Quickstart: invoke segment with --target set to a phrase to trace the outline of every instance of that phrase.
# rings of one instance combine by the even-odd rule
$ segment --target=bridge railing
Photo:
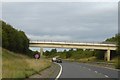
[[[54,43],[67,44],[79,44],[83,45],[81,44],[86,45],[99,45],[112,46],[116,46],[116,44],[115,43],[107,42],[87,42],[73,41],[57,41],[53,40],[55,41],[51,40],[31,40],[30,43]]]

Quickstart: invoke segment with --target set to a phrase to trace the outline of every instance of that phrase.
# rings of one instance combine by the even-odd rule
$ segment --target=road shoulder
[[[52,63],[51,67],[48,68],[42,71],[37,74],[35,74],[29,77],[30,78],[56,78],[56,77],[58,74],[60,70],[60,66],[58,64]]]

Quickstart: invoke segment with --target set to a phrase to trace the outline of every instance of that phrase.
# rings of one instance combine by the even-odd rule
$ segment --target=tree
[[[48,56],[50,55],[50,53],[47,49],[43,55]]]
[[[29,40],[23,31],[19,31],[13,28],[11,25],[7,24],[3,21],[2,22],[2,40],[3,44],[2,47],[7,49],[11,51],[17,52],[24,53],[24,54],[29,52]]]
[[[4,48],[8,48],[9,44],[7,35],[3,29],[2,32],[2,45]]]
[[[120,32],[118,35],[117,42],[117,47],[118,45],[117,50],[117,55],[120,56]]]
[[[72,56],[71,52],[66,52],[66,58],[70,58]]]
[[[103,50],[104,51],[100,50],[96,50],[96,51],[95,55],[97,59],[103,60],[104,58],[105,51]]]
[[[57,50],[56,49],[52,49],[50,52],[53,54],[57,53]]]

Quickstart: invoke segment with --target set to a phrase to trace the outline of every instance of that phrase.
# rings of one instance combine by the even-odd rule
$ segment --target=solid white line
[[[55,63],[58,64],[60,67],[60,71],[55,80],[59,80],[58,79],[60,76],[62,72],[62,67],[59,63]]]

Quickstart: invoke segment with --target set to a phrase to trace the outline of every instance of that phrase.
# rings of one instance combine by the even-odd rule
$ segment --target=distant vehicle
[[[55,61],[57,60],[55,56],[53,59],[52,57],[52,62],[57,62]]]
[[[62,59],[60,58],[59,58],[55,61],[58,63],[62,63]]]
[[[52,62],[62,63],[62,59],[60,58],[54,57],[53,59],[52,57]]]

